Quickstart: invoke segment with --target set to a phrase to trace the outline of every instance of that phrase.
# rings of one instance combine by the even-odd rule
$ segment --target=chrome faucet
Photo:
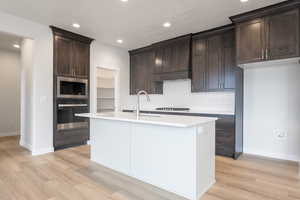
[[[145,90],[140,90],[137,94],[137,99],[136,114],[137,120],[139,120],[140,112],[140,95],[144,94],[144,96],[145,94],[148,102],[150,101],[150,98],[148,94]]]

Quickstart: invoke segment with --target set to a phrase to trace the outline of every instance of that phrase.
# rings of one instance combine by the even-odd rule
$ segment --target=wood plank
[[[183,198],[115,172],[94,163],[90,159],[90,152],[89,145],[71,148],[40,156],[32,157],[29,152],[18,145],[19,137],[6,137],[0,139],[0,200],[109,200],[187,200]],[[247,155],[243,155],[239,160],[235,160],[224,157],[216,156],[216,176],[217,182],[200,200],[300,200],[300,182],[298,174],[298,164],[293,162],[276,160]]]

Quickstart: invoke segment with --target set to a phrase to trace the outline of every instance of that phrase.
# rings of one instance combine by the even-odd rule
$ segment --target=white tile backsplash
[[[219,112],[234,113],[235,96],[233,92],[213,92],[195,93],[191,93],[191,79],[184,80],[164,81],[164,95],[150,95],[151,102],[147,102],[145,97],[141,97],[142,109],[153,109],[157,107],[171,106],[178,107],[188,107],[194,110],[201,112],[215,112],[213,111]],[[128,98],[122,102],[122,109],[131,109],[135,108],[136,102],[136,95],[128,96]]]

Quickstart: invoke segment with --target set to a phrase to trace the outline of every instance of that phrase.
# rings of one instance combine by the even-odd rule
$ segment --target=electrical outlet
[[[275,131],[274,129],[274,134],[276,138],[282,140],[287,138],[287,132],[282,130],[276,129]]]

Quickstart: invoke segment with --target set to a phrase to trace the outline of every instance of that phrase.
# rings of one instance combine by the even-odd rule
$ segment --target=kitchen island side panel
[[[207,191],[214,182],[214,169],[215,171],[214,163],[215,155],[214,157],[215,121],[191,127],[184,128],[159,125],[124,122],[102,119],[91,119],[91,159],[96,162],[104,166],[147,183],[154,185],[165,190],[192,200],[197,200],[203,193]]]

